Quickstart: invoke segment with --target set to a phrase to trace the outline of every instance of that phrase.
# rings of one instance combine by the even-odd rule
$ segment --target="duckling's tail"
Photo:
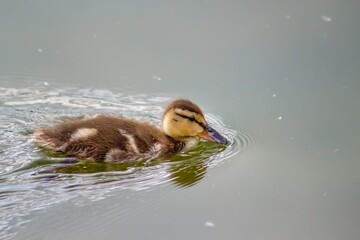
[[[63,149],[64,145],[64,143],[60,142],[55,136],[54,137],[50,128],[49,128],[40,127],[36,129],[33,135],[33,138],[38,145],[42,147],[54,149],[54,150],[59,151]]]

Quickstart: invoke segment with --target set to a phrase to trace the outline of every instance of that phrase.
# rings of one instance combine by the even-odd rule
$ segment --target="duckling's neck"
[[[192,148],[198,144],[199,138],[197,137],[176,138],[176,139],[170,136],[167,137],[171,138],[175,143],[176,141],[176,145],[181,145],[181,149],[179,150],[183,150],[187,151],[187,150]]]

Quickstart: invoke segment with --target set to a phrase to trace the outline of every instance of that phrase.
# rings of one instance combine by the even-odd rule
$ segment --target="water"
[[[201,142],[196,147],[172,157],[157,159],[150,162],[146,160],[134,163],[112,164],[104,164],[85,161],[75,164],[64,163],[64,157],[37,148],[30,135],[37,126],[49,125],[71,117],[90,115],[98,113],[110,114],[115,112],[124,116],[131,116],[160,125],[162,107],[172,99],[162,97],[154,97],[143,95],[124,95],[125,90],[121,90],[122,94],[114,93],[108,90],[90,89],[65,89],[53,88],[44,82],[43,86],[34,86],[20,89],[12,88],[0,88],[0,93],[4,100],[1,102],[2,122],[0,133],[3,137],[0,144],[2,150],[1,161],[1,170],[2,182],[0,190],[2,198],[2,217],[3,223],[2,232],[11,232],[11,227],[23,224],[22,219],[34,210],[43,209],[50,205],[76,198],[77,203],[83,201],[97,201],[112,195],[113,190],[130,189],[136,191],[159,188],[164,184],[173,184],[180,187],[190,187],[202,179],[208,169],[233,156],[251,142],[250,138],[238,130],[233,130],[226,128],[219,118],[213,115],[208,115],[207,119],[213,126],[221,131],[231,142],[227,147],[214,144]]]
[[[360,198],[359,128],[360,50],[359,16],[360,6],[357,1],[331,2],[318,0],[305,2],[215,1],[180,2],[158,1],[143,3],[128,1],[99,3],[95,1],[50,2],[30,1],[25,2],[7,1],[0,3],[0,136],[0,239],[111,239],[115,238],[134,239],[357,239],[360,234],[360,209],[358,205]],[[178,97],[189,98],[202,107],[211,123],[232,141],[226,148],[203,143],[190,151],[168,159],[125,165],[107,165],[82,162],[76,165],[63,165],[59,156],[44,153],[33,144],[30,136],[36,126],[51,124],[71,117],[99,113],[108,113],[140,118],[159,125],[162,107],[169,100]]]

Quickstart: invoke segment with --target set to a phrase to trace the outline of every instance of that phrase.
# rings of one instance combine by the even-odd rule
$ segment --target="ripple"
[[[114,92],[104,89],[94,89],[58,88],[36,85],[26,88],[10,88],[0,87],[0,133],[1,137],[0,142],[0,231],[5,236],[10,236],[12,228],[24,223],[24,216],[35,210],[43,209],[50,205],[73,199],[80,205],[93,201],[98,201],[110,196],[118,190],[147,191],[172,184],[182,188],[192,186],[200,181],[205,175],[208,169],[216,166],[235,156],[252,144],[252,139],[233,122],[232,129],[228,128],[218,116],[211,114],[207,114],[207,120],[228,139],[230,143],[226,147],[206,142],[201,142],[194,148],[175,156],[158,159],[150,159],[135,163],[117,164],[105,164],[86,161],[82,161],[76,164],[67,164],[61,156],[50,154],[45,154],[39,149],[35,147],[29,136],[36,126],[53,124],[67,118],[84,115],[90,115],[98,113],[124,115],[143,119],[159,126],[163,107],[172,98],[138,94],[128,95],[122,92]]]

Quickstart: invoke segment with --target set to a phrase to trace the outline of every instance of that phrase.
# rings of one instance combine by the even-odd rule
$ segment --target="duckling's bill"
[[[220,144],[227,144],[228,142],[228,140],[224,137],[208,124],[207,123],[204,127],[204,131],[200,132],[197,136],[205,140],[211,141]]]

